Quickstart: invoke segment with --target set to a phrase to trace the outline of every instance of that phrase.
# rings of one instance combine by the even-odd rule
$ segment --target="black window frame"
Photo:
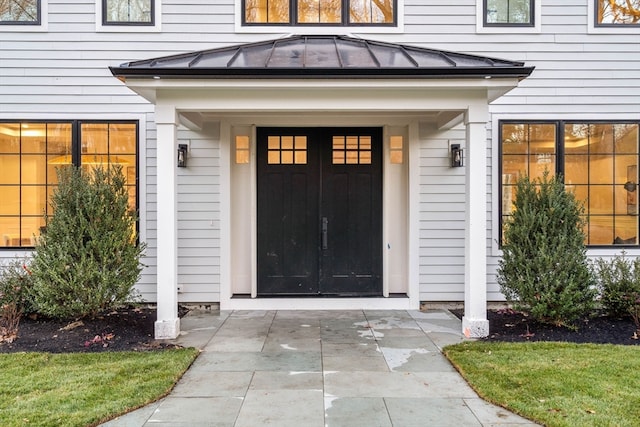
[[[599,28],[640,28],[640,20],[636,24],[613,23],[599,23],[598,20],[599,0],[593,0],[592,7],[593,5],[593,18],[594,22],[593,23],[594,27]]]
[[[483,0],[483,27],[506,27],[523,28],[535,27],[536,24],[535,19],[535,0],[530,0],[529,9],[530,22],[524,23],[491,23],[487,21],[488,9],[488,0]]]
[[[262,27],[266,26],[271,27],[292,27],[296,26],[305,27],[389,27],[397,27],[398,19],[398,0],[393,0],[393,12],[394,18],[392,23],[349,23],[349,0],[341,0],[342,4],[342,11],[341,22],[337,23],[298,23],[297,4],[298,0],[289,0],[289,12],[290,22],[286,23],[278,22],[280,23],[255,23],[246,21],[246,0],[242,0],[241,6],[242,22],[242,26]]]
[[[150,4],[150,18],[151,18],[149,22],[133,21],[107,21],[107,0],[101,0],[102,20],[102,25],[110,27],[154,27],[156,24],[156,0],[149,0]]]
[[[135,199],[135,210],[139,213],[140,205],[140,120],[111,120],[107,119],[103,120],[48,120],[44,119],[38,120],[30,120],[20,119],[14,120],[4,119],[0,119],[0,123],[16,123],[21,124],[25,123],[62,124],[71,124],[71,153],[72,165],[75,167],[81,167],[82,147],[82,125],[89,124],[132,124],[136,126],[135,139],[135,186],[136,190]],[[34,246],[0,246],[0,251],[7,250],[29,250],[34,248]],[[136,225],[136,232],[139,234],[140,224],[139,216]],[[49,201],[47,200],[46,208],[48,212]],[[20,214],[21,219],[23,214]]]
[[[555,125],[555,175],[560,175],[564,180],[565,164],[565,148],[564,144],[565,136],[565,126],[569,124],[608,124],[612,125],[621,124],[627,124],[638,125],[640,134],[640,120],[588,120],[574,119],[552,120],[532,120],[502,119],[498,121],[498,136],[497,140],[499,157],[498,166],[498,222],[499,220],[498,228],[499,236],[502,236],[504,222],[503,203],[503,137],[502,133],[504,124],[524,124],[528,125],[535,124],[539,125],[544,124],[551,124]],[[619,244],[585,244],[589,249],[608,248],[640,248],[640,215],[636,214],[638,221],[636,227],[636,231],[637,243],[631,244],[627,243]],[[638,165],[640,165],[640,142],[639,140],[638,155]],[[502,248],[502,237],[498,237],[498,246]],[[587,218],[590,214],[586,214]]]
[[[42,0],[36,0],[37,14],[36,20],[30,21],[8,21],[0,20],[0,25],[19,25],[34,26],[38,26],[42,25]]]

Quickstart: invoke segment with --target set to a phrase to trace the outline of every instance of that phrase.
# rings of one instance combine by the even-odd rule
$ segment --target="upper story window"
[[[154,25],[154,0],[102,0],[102,25]]]
[[[40,25],[41,21],[41,4],[40,0],[4,0],[0,2],[0,24],[5,25]]]
[[[534,26],[535,22],[535,13],[534,0],[483,0],[483,17],[485,26]]]
[[[243,25],[272,25],[276,26],[315,25],[392,26],[397,24],[397,0],[242,0]]]
[[[595,0],[596,4],[596,26],[612,26],[623,25],[640,26],[640,0]]]

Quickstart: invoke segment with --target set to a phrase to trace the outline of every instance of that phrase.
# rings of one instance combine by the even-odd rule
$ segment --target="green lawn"
[[[481,397],[539,423],[549,426],[638,426],[640,422],[640,347],[607,345],[553,343],[502,343],[468,342],[444,348],[446,355]]]
[[[167,393],[190,365],[198,353],[198,349],[177,349],[149,352],[116,352],[72,354],[26,353],[0,354],[0,425],[4,427],[17,426],[91,426],[156,400]]]

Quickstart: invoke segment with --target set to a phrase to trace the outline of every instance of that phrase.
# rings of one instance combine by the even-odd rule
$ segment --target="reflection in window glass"
[[[547,169],[551,174],[555,174],[556,152],[556,125],[547,123],[526,124],[520,123],[503,124],[501,128],[502,163],[502,216],[508,216],[512,212],[515,195],[515,187],[517,180],[523,176],[528,176],[533,179],[541,178]]]
[[[246,24],[269,24],[282,25],[315,24],[320,25],[324,24],[345,25],[391,25],[395,23],[395,12],[397,8],[397,0],[244,0],[244,19]]]
[[[558,173],[562,174],[567,190],[573,192],[578,200],[583,203],[587,220],[586,241],[587,245],[638,245],[638,193],[638,189],[639,131],[639,123],[597,123],[565,122],[541,123],[505,123],[500,124],[501,154],[502,219],[512,211],[515,194],[515,183],[520,176],[527,175],[534,179],[541,176],[541,163],[555,164],[558,151],[564,153],[558,162]],[[555,168],[549,167],[550,172],[555,173]]]
[[[36,25],[40,23],[40,0],[2,0],[0,3],[0,24],[27,24]]]
[[[154,0],[103,0],[103,24],[108,25],[121,24],[153,25],[153,14]]]
[[[491,25],[533,25],[533,0],[485,0],[485,23]]]
[[[394,22],[394,0],[349,0],[349,22],[352,23],[363,24],[384,23],[389,24]]]
[[[0,122],[0,247],[33,247],[44,223],[44,214],[51,214],[49,201],[57,184],[57,169],[62,167],[79,166],[81,161],[86,168],[93,164],[120,164],[125,175],[130,207],[136,209],[137,191],[136,184],[137,178],[136,161],[137,141],[137,123],[131,123],[26,122]],[[81,136],[80,140],[74,140],[74,128],[78,129]],[[74,158],[74,152],[80,153],[80,158]]]
[[[341,23],[342,7],[342,0],[298,0],[298,23]]]
[[[640,25],[640,0],[596,0],[597,13],[596,14],[596,25]]]
[[[588,220],[587,243],[591,245],[637,244],[638,216],[637,186],[638,180],[638,125],[603,123],[567,123],[564,127],[565,155],[564,163],[565,181],[568,189],[577,188],[576,197],[583,202]]]
[[[245,8],[245,21],[248,23],[260,23],[264,24],[273,23],[290,23],[290,17],[289,0],[245,0],[244,4]]]

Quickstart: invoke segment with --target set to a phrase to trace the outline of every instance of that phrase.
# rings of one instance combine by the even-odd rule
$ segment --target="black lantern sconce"
[[[186,144],[178,144],[177,161],[177,167],[181,168],[185,168],[187,165],[187,157],[188,145]]]
[[[462,167],[463,165],[463,150],[460,145],[461,144],[451,144],[450,151],[451,149],[451,167]]]

